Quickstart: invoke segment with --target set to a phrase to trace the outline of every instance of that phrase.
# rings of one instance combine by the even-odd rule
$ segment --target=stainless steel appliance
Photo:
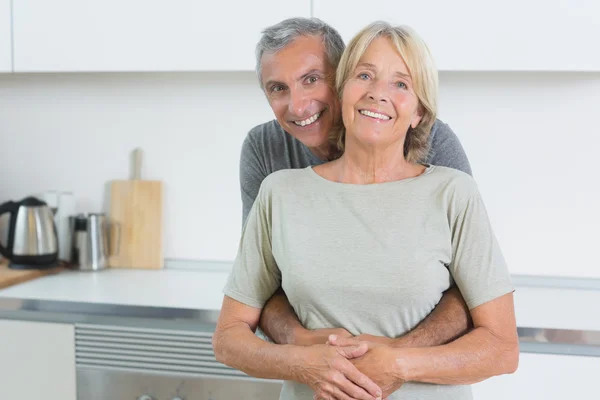
[[[70,236],[72,241],[71,258],[71,264],[75,267],[81,270],[90,270],[94,271],[103,269],[108,266],[108,260],[111,253],[109,246],[109,225],[105,214],[101,213],[93,213],[86,216],[81,214],[69,218],[71,235]],[[117,254],[119,250],[118,245],[120,241],[120,232],[116,241],[117,249],[113,252]]]
[[[77,398],[83,400],[129,399],[134,400],[278,400],[282,384],[278,381],[258,379],[250,377],[241,372],[228,367],[216,361],[212,347],[212,332],[199,330],[180,330],[77,323],[75,327],[77,378]]]
[[[57,232],[52,211],[46,203],[34,197],[27,197],[18,202],[9,201],[0,205],[0,216],[6,213],[10,214],[7,244],[0,243],[0,253],[10,261],[9,267],[15,269],[39,269],[52,268],[58,264],[58,245]]]

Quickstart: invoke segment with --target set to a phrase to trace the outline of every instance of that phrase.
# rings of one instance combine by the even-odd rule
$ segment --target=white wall
[[[145,153],[144,178],[165,180],[165,254],[166,258],[232,260],[235,256],[241,225],[241,204],[238,185],[238,160],[241,141],[252,126],[273,117],[252,73],[133,73],[129,74],[0,74],[0,200],[16,199],[45,190],[71,190],[78,196],[78,212],[98,211],[103,208],[104,184],[112,179],[122,179],[128,176],[128,154],[134,146],[143,146]],[[600,277],[600,270],[594,250],[600,243],[600,210],[599,169],[595,160],[600,139],[600,132],[594,117],[600,98],[600,74],[538,73],[442,73],[440,118],[451,125],[462,141],[485,199],[503,250],[513,273],[527,274]]]

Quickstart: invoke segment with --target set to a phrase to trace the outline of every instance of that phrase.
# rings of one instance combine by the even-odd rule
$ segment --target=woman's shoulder
[[[462,171],[453,168],[441,166],[433,166],[434,169],[430,175],[436,182],[441,190],[447,194],[465,201],[472,197],[473,195],[478,194],[478,185],[474,178],[470,175]]]
[[[304,186],[310,181],[308,168],[313,168],[308,166],[307,168],[293,169],[282,169],[269,174],[262,182],[261,187],[261,191],[267,194],[284,191],[293,187],[297,187],[300,185]]]

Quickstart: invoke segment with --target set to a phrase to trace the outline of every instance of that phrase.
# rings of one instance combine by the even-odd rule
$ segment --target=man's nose
[[[305,113],[310,103],[310,100],[305,94],[302,90],[296,90],[292,91],[291,90],[289,106],[289,110],[291,114],[297,117],[306,117]]]

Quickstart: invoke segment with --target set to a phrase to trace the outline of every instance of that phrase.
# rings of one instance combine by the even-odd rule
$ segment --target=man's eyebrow
[[[299,80],[303,80],[307,77],[316,73],[319,74],[324,74],[322,73],[324,72],[319,69],[312,69],[310,70],[301,76]]]
[[[267,88],[277,84],[279,85],[286,86],[281,82],[273,80],[269,80],[264,84],[265,88]]]

